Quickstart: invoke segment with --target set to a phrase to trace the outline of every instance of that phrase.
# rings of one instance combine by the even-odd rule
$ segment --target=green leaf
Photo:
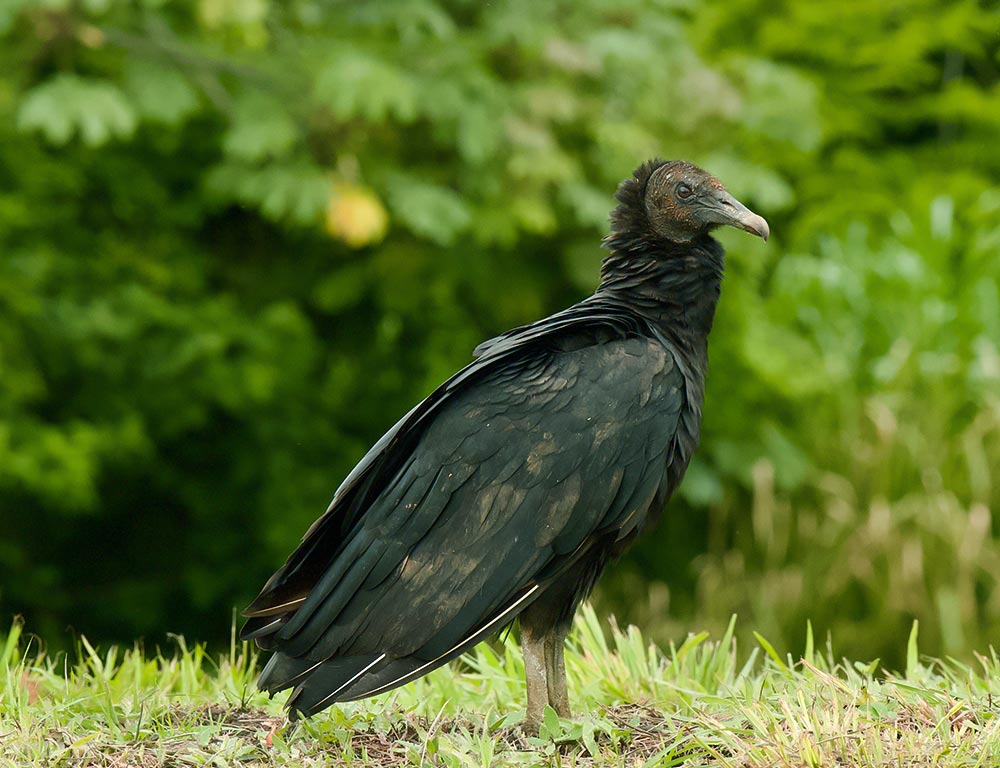
[[[107,13],[111,8],[113,0],[83,0],[82,5],[88,13],[95,16],[99,16]]]
[[[118,87],[107,81],[84,78],[71,74],[60,74],[33,88],[22,100],[17,116],[18,128],[24,131],[39,131],[53,144],[65,144],[77,133],[89,146],[99,146],[113,139],[131,138],[137,123],[136,113],[131,103]]]
[[[458,235],[468,227],[471,217],[470,210],[460,195],[447,188],[402,174],[392,174],[387,191],[388,202],[395,217],[414,234],[442,245],[450,245],[457,239]]]
[[[545,705],[543,712],[543,723],[545,728],[548,733],[549,738],[557,739],[561,733],[561,726],[559,717],[554,708],[549,705]]]
[[[859,661],[853,662],[853,667],[859,672],[866,676],[871,676],[876,672],[880,663],[880,658],[876,658],[870,662],[866,663]]]
[[[908,639],[906,657],[906,671],[905,676],[907,680],[912,680],[920,668],[918,645],[918,635],[919,621],[914,619]]]
[[[723,484],[718,472],[703,459],[696,455],[689,466],[679,490],[680,495],[692,505],[704,507],[721,502],[724,495]]]
[[[582,722],[582,741],[590,756],[595,759],[599,758],[600,754],[595,737],[595,726],[593,720],[588,718]]]
[[[497,118],[497,114],[479,104],[473,102],[464,104],[458,115],[458,126],[457,145],[463,156],[472,163],[482,163],[493,156],[501,142],[501,125]]]
[[[4,0],[0,5],[0,36],[5,35],[13,26],[21,11],[25,8],[33,4],[36,0]]]
[[[234,200],[260,209],[266,217],[276,220],[289,220],[302,225],[318,222],[329,198],[331,187],[330,177],[320,169],[307,163],[274,164],[261,168],[253,168],[234,163],[228,163],[216,167],[207,175],[206,184],[211,193],[226,200]]]
[[[778,140],[790,142],[800,149],[808,151],[816,148],[822,137],[817,103],[818,99],[816,87],[802,75],[786,65],[757,58],[738,60],[737,71],[744,81],[745,96],[740,113],[740,120],[751,130]],[[782,93],[782,98],[778,99],[771,97],[775,93]]]
[[[156,62],[134,58],[128,62],[125,71],[125,88],[140,116],[150,121],[176,127],[197,110],[199,103],[198,94],[185,77],[176,69],[161,62]]]
[[[804,660],[810,665],[814,665],[814,635],[811,620],[807,620],[807,628],[805,648],[803,656]]]
[[[274,158],[287,154],[298,138],[298,128],[281,102],[258,92],[248,92],[236,102],[232,124],[224,137],[223,146],[226,153],[238,159],[253,163],[269,158]]]
[[[2,652],[0,652],[0,665],[5,668],[13,666],[16,662],[20,647],[20,640],[23,630],[24,620],[19,615],[15,615],[12,620],[11,627],[4,641]]]
[[[381,121],[388,117],[393,117],[405,123],[413,120],[417,116],[418,106],[416,88],[409,74],[403,67],[348,46],[341,46],[316,77],[314,93],[316,100],[328,109],[337,117],[343,119],[362,117],[375,121]]]
[[[569,182],[560,187],[560,194],[564,202],[571,208],[578,223],[583,226],[592,227],[603,233],[607,229],[609,218],[609,197],[606,190],[599,190],[587,184],[579,182]]]
[[[788,672],[788,668],[786,664],[781,658],[771,643],[759,633],[754,630],[753,634],[755,638],[779,669],[784,672]]]

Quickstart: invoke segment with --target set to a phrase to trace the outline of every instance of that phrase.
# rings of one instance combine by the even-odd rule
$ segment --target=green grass
[[[575,719],[560,721],[550,709],[539,737],[525,737],[517,727],[524,701],[522,660],[513,640],[482,646],[458,664],[377,699],[334,707],[297,727],[289,726],[282,710],[284,695],[271,700],[256,691],[257,654],[234,640],[228,654],[218,659],[178,638],[171,654],[112,648],[101,653],[81,638],[76,661],[35,653],[16,622],[0,649],[0,764],[16,766],[385,766],[390,765],[491,766],[521,765],[804,766],[884,765],[989,766],[1000,764],[1000,722],[992,696],[1000,707],[1000,660],[992,651],[970,667],[957,662],[920,659],[915,626],[905,646],[906,669],[887,673],[877,663],[837,661],[830,647],[816,648],[810,630],[802,658],[781,657],[762,636],[748,653],[737,651],[733,623],[717,641],[699,633],[664,652],[648,644],[636,628],[605,630],[589,607],[579,615],[566,660]]]

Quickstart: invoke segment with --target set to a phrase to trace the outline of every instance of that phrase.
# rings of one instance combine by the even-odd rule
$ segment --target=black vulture
[[[698,443],[707,359],[707,344],[723,273],[723,248],[708,234],[715,226],[731,225],[768,239],[768,224],[730,195],[716,178],[688,162],[654,160],[641,165],[617,190],[599,286],[593,295],[565,310],[482,343],[474,352],[475,359],[413,408],[375,444],[339,487],[327,511],[309,528],[300,544],[248,608],[241,636],[274,653],[261,674],[259,686],[272,693],[291,687],[290,716],[309,716],[333,704],[380,694],[429,673],[519,618],[527,681],[526,729],[537,729],[545,704],[569,717],[562,646],[578,603],[589,593],[604,568],[658,517],[682,478]]]

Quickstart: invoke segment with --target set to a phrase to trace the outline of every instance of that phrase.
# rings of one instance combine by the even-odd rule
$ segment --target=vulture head
[[[767,240],[769,236],[768,223],[733,197],[716,177],[689,162],[654,160],[639,167],[632,178],[623,182],[616,196],[620,204],[612,216],[612,230],[618,233],[650,231],[658,238],[678,243],[686,243],[706,234],[715,227],[727,225],[744,230]]]

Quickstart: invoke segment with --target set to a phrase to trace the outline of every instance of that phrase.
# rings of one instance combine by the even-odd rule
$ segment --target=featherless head
[[[718,226],[733,226],[759,236],[766,241],[770,235],[767,222],[730,195],[719,180],[704,170],[688,162],[655,159],[645,163],[634,171],[633,176],[620,184],[616,196],[619,204],[611,214],[612,232],[608,240],[612,244],[624,238],[640,238],[685,243],[696,239]]]

